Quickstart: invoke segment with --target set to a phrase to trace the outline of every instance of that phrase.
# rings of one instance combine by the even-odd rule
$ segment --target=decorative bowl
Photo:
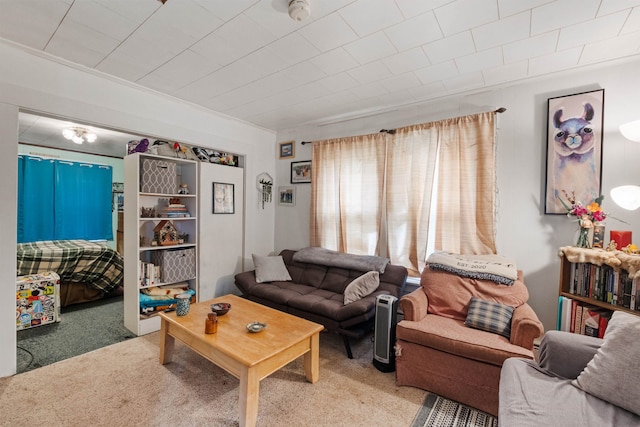
[[[211,311],[215,313],[219,316],[226,314],[231,308],[231,304],[222,302],[221,303],[217,303],[211,304]]]
[[[249,332],[256,333],[261,331],[267,327],[267,324],[259,322],[253,322],[248,324],[247,323],[246,327]]]

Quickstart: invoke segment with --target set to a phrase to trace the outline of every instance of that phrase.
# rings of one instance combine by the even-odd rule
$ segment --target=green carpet
[[[73,305],[61,308],[60,322],[23,330],[17,332],[17,373],[25,372],[126,340],[135,336],[124,327],[124,305],[122,296],[88,303]]]
[[[431,393],[426,396],[423,406],[416,416],[411,427],[498,427],[497,418],[488,414]]]

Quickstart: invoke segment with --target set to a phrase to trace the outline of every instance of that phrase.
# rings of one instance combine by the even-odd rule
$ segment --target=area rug
[[[159,365],[159,336],[158,332],[132,339],[7,378],[0,378],[0,425],[92,426],[197,427],[238,426],[239,381],[177,341],[172,363]],[[338,334],[322,333],[320,337],[320,380],[313,385],[305,380],[302,357],[261,381],[259,391],[258,426],[372,426],[376,425],[408,427],[422,405],[427,392],[411,387],[396,386],[394,373],[382,373],[372,365],[373,345],[370,335],[351,342],[354,359],[347,359],[342,339]]]
[[[418,413],[411,426],[412,427],[498,427],[497,418],[488,414],[458,403],[434,394],[429,394],[425,399],[422,409]]]

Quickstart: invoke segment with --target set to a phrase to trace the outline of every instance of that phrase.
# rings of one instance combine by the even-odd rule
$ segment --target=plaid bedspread
[[[60,241],[42,241],[17,244],[17,276],[48,272],[53,271],[59,274],[61,283],[69,282],[84,283],[107,294],[123,283],[123,258],[115,251],[105,245],[84,240],[62,240]]]

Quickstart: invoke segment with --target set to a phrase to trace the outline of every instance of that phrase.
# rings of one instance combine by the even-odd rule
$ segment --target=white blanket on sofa
[[[515,262],[501,256],[493,254],[489,255],[464,255],[445,252],[434,252],[428,257],[427,262],[430,269],[441,270],[456,274],[465,277],[484,280],[490,280],[500,284],[508,285],[512,285],[517,278],[517,270]]]

